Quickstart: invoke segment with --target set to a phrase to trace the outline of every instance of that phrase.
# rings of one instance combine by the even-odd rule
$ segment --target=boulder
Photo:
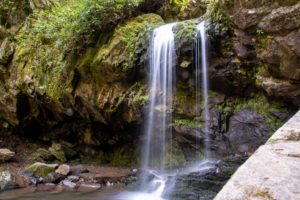
[[[300,84],[296,83],[293,83],[287,80],[277,79],[270,77],[257,76],[257,81],[259,86],[265,90],[270,97],[277,98],[288,102],[292,102],[295,105],[299,105],[300,101]]]
[[[27,167],[24,171],[25,173],[29,173],[35,176],[42,177],[44,177],[51,173],[55,172],[55,171],[58,166],[57,164],[48,164],[37,162],[32,165]]]
[[[9,160],[14,157],[15,153],[13,152],[8,149],[0,149],[0,162],[4,162]]]
[[[58,169],[55,170],[56,173],[61,174],[65,176],[67,176],[70,172],[70,166],[65,164],[63,164],[59,166]]]
[[[224,134],[228,138],[230,145],[235,152],[240,153],[246,153],[251,152],[251,150],[255,149],[266,141],[269,136],[270,132],[270,128],[265,124],[266,118],[255,111],[251,109],[244,109],[230,118],[229,127],[228,132]]]
[[[50,148],[49,147],[49,151],[58,161],[62,162],[66,162],[66,157],[61,145],[62,144],[55,143],[54,142]]]
[[[3,190],[12,189],[16,187],[16,185],[13,175],[8,171],[1,169],[0,170],[0,190]]]

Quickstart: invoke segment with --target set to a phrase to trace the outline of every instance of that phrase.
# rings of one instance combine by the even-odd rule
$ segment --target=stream
[[[237,167],[241,165],[245,158],[237,157],[233,157],[229,159],[221,161],[213,161],[207,160],[190,165],[180,170],[171,171],[164,174],[156,174],[152,172],[151,180],[147,183],[147,187],[142,190],[139,186],[139,182],[135,182],[128,185],[124,192],[124,189],[104,188],[96,192],[85,193],[79,192],[68,192],[64,191],[59,193],[47,192],[35,192],[29,188],[16,190],[7,191],[0,194],[0,199],[3,200],[55,200],[59,199],[66,200],[212,200],[214,197],[223,186],[237,168]]]

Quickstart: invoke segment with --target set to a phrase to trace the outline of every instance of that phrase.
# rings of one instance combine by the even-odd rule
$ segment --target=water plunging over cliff
[[[207,22],[203,21],[197,26],[196,31],[197,31],[196,35],[195,46],[195,55],[194,53],[196,76],[196,111],[199,116],[200,112],[200,108],[199,106],[201,101],[198,97],[198,93],[201,88],[203,104],[203,109],[202,114],[204,118],[204,129],[203,129],[205,134],[204,143],[204,154],[205,158],[209,158],[210,157],[209,152],[209,118],[210,120],[209,112],[208,89],[208,83],[207,64],[208,66],[207,57],[207,46],[206,42],[207,42],[205,25],[206,23]],[[200,69],[202,73],[201,81],[202,80],[200,83]],[[196,143],[198,144],[198,140]]]
[[[154,30],[151,43],[150,62],[150,79],[149,77],[150,92],[149,96],[150,100],[149,107],[147,113],[145,132],[145,141],[143,146],[142,161],[142,168],[146,171],[153,169],[162,172],[165,168],[166,141],[171,141],[172,133],[170,125],[172,118],[172,102],[175,72],[175,66],[174,68],[175,59],[174,34],[172,30],[174,24],[168,24],[163,26],[159,27]],[[145,180],[145,176],[142,176],[142,184]]]

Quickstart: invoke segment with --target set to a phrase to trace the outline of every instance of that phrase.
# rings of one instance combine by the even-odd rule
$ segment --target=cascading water
[[[142,173],[141,180],[142,188],[148,187],[147,179],[149,171],[154,169],[161,173],[165,170],[166,143],[171,142],[172,132],[170,125],[172,121],[172,101],[174,84],[175,70],[174,66],[175,62],[175,49],[173,28],[174,24],[169,24],[159,27],[154,30],[151,43],[150,62],[150,77],[149,81],[150,89],[150,96],[149,94],[150,101],[146,119],[145,134],[142,156],[142,167],[145,173]],[[152,194],[159,195],[158,193],[162,193],[164,188],[158,186],[158,190]],[[154,180],[163,187],[166,183],[162,180]]]
[[[172,120],[172,103],[174,80],[175,49],[174,44],[174,34],[172,30],[174,24],[169,24],[156,28],[153,33],[151,45],[150,70],[150,77],[149,81],[150,89],[150,102],[147,114],[145,132],[145,140],[142,153],[142,168],[145,170],[155,169],[160,171],[164,170],[165,165],[164,160],[166,141],[166,140],[171,137],[171,129],[169,126]]]
[[[142,149],[142,171],[140,179],[141,183],[138,191],[124,192],[112,199],[117,200],[166,200],[165,196],[172,197],[178,176],[184,176],[190,173],[195,172],[203,173],[215,167],[214,162],[203,160],[199,162],[180,170],[170,171],[166,171],[166,155],[172,155],[172,148],[166,148],[166,146],[172,147],[172,131],[170,125],[172,121],[172,112],[173,94],[175,82],[175,67],[176,61],[173,28],[175,24],[169,24],[156,28],[153,33],[150,48],[151,48],[150,57],[150,71],[149,84],[150,88],[149,97],[149,105],[147,113],[144,136],[144,141]],[[207,66],[205,22],[201,22],[197,27],[196,38],[194,53],[196,72],[196,93],[202,90],[203,102],[203,112],[205,123],[204,127],[205,135],[205,157],[209,158],[208,147],[208,124],[209,120],[208,99]],[[200,115],[200,104],[201,100],[198,97],[196,100],[196,112]],[[196,94],[197,97],[200,95]]]
[[[202,112],[204,119],[204,129],[203,129],[205,133],[204,144],[204,154],[205,158],[209,158],[210,157],[209,150],[209,118],[210,120],[209,111],[208,91],[208,87],[207,62],[207,56],[206,31],[205,27],[206,23],[207,22],[203,21],[196,27],[197,34],[196,32],[195,49],[195,55],[194,53],[195,60],[196,82],[196,111],[199,116],[200,112],[200,107],[199,109],[200,101],[198,91],[200,91],[200,87],[201,88],[203,99],[203,112]],[[200,83],[200,71],[202,71],[202,78],[201,76],[202,81]],[[195,142],[198,143],[198,141]]]

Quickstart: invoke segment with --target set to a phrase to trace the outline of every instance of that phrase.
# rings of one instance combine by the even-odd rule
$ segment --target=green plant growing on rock
[[[272,101],[267,99],[263,94],[258,94],[253,97],[249,99],[241,98],[227,99],[224,104],[218,106],[218,110],[222,113],[226,114],[227,115],[232,115],[237,113],[245,109],[251,109],[266,117],[266,122],[274,131],[278,129],[283,123],[284,122],[280,120],[273,116],[272,113],[280,112],[281,113],[288,113],[288,111],[285,106],[281,103],[277,101],[272,100]]]
[[[221,26],[223,28],[229,27],[229,22],[227,18],[223,12],[219,2],[219,0],[210,0],[208,3],[207,7],[207,11],[206,12],[205,17],[212,20],[214,22],[218,22]]]
[[[25,25],[17,37],[18,48],[16,54],[20,77],[32,77],[35,87],[43,89],[42,93],[47,93],[54,101],[60,101],[63,93],[72,91],[72,82],[73,76],[74,60],[84,52],[89,46],[93,45],[98,38],[100,30],[110,31],[115,27],[118,22],[131,16],[134,10],[142,0],[131,0],[127,1],[119,0],[71,0],[62,3],[50,9],[41,11],[35,11],[30,18],[26,21]]]
[[[170,0],[170,4],[179,5],[180,7],[180,11],[182,12],[183,11],[189,6],[190,0]]]
[[[194,128],[201,128],[203,125],[203,123],[196,120],[184,119],[175,119],[173,123],[172,122],[171,126],[188,126]]]

